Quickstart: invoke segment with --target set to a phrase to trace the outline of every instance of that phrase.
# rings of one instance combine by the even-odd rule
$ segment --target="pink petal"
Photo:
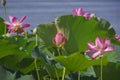
[[[90,42],[86,43],[88,44],[89,48],[94,49],[96,47],[94,43]]]
[[[66,37],[62,38],[64,39],[63,42],[66,43],[67,41]]]
[[[14,27],[10,25],[9,27],[8,25],[8,29],[14,29],[16,27]]]
[[[105,39],[104,42],[104,48],[105,48],[110,45],[110,40]]]
[[[8,29],[8,33],[10,33],[10,34],[14,32],[14,30],[12,29]]]
[[[99,37],[97,37],[95,41],[96,46],[100,49],[104,48],[103,47],[103,43],[101,38]]]
[[[83,16],[87,19],[89,19],[91,14],[89,13],[85,13]]]
[[[25,28],[30,27],[30,24],[23,24],[22,28]]]
[[[4,24],[9,25],[10,25],[12,24],[6,21],[4,21]]]
[[[19,21],[18,20],[16,17],[10,16],[9,17],[11,23],[15,23]]]
[[[14,31],[14,27],[12,26],[8,26],[8,33],[13,33]]]
[[[61,42],[63,37],[64,37],[62,33],[57,33],[55,39],[56,43],[60,44],[58,43],[60,43],[60,40]]]
[[[86,43],[88,44],[89,48],[89,49],[85,51],[86,54],[91,53],[93,53],[97,51],[96,45],[95,45],[91,42]]]
[[[82,8],[77,8],[79,9],[74,9],[72,12],[73,14],[79,16],[83,16],[84,14],[84,12]]]
[[[77,15],[79,15],[83,16],[84,14],[84,12],[82,8],[78,8],[80,9],[77,9]]]
[[[114,50],[114,46],[109,46],[103,51],[108,52],[109,52]]]
[[[85,51],[85,54],[89,54],[95,52],[93,50],[89,49]]]
[[[67,41],[66,37],[64,37],[60,40],[62,41],[59,41],[60,46],[61,45],[64,45]]]
[[[23,23],[26,18],[26,16],[23,16],[20,21],[20,23]]]
[[[97,52],[92,55],[92,59],[95,59],[96,57],[100,57],[104,55],[100,52],[102,51],[99,51]]]
[[[77,15],[77,12],[75,8],[72,12],[73,15]]]
[[[55,38],[53,38],[52,41],[55,45],[56,43]]]

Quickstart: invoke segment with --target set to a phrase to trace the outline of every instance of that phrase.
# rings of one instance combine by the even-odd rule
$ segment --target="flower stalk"
[[[64,67],[63,66],[63,71],[62,80],[64,80],[65,74],[65,72],[66,68]]]
[[[1,0],[1,4],[3,5],[4,13],[4,20],[8,19],[7,18],[6,13],[6,0]],[[5,24],[4,33],[5,35],[7,31],[5,30],[7,30],[6,26],[7,27]]]
[[[80,70],[78,73],[78,80],[80,80]]]
[[[61,55],[60,48],[57,48],[58,54],[60,57]]]
[[[102,38],[101,37],[97,37],[95,41],[95,44],[91,42],[89,42],[87,43],[89,47],[88,51],[87,49],[85,53],[86,54],[91,54],[92,52],[92,59],[96,59],[98,56],[100,59],[100,80],[102,80],[102,57],[104,56],[104,52],[110,52],[114,50],[114,46],[111,46],[110,44],[110,40],[106,39],[102,40]]]
[[[40,80],[39,71],[38,72],[37,62],[37,58],[34,58],[34,62],[37,75],[38,80]]]
[[[58,80],[59,80],[59,75],[58,77],[57,69],[55,67],[55,71],[57,79]]]
[[[38,69],[37,62],[37,58],[34,58],[35,61],[34,62],[36,70],[38,80],[40,80],[40,75]],[[38,46],[38,37],[37,32],[36,30],[35,37],[35,46]]]
[[[6,20],[6,6],[3,6],[4,10],[4,20]],[[7,30],[7,26],[5,25],[4,33],[5,35],[7,31],[5,30]]]
[[[35,38],[36,36],[36,41],[35,45],[38,46],[38,35],[36,33]]]
[[[102,80],[102,56],[100,59],[100,80]]]

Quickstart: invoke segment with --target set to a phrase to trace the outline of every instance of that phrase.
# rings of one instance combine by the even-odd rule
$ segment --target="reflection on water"
[[[29,16],[28,17],[26,21],[27,23],[31,23],[32,25],[31,29],[34,29],[32,28],[37,27],[38,24],[43,23],[54,21],[55,18],[62,15],[71,14],[72,9],[80,7],[82,7],[87,11],[92,12],[90,13],[94,13],[98,16],[104,18],[110,22],[113,26],[115,28],[116,32],[120,34],[120,28],[119,30],[120,24],[120,1],[116,0],[109,0],[103,1],[103,0],[98,1],[98,0],[97,1],[93,0],[90,1],[86,0],[74,0],[74,3],[73,0],[69,1],[71,0],[58,0],[60,1],[54,0],[50,0],[52,1],[46,0],[9,0],[7,4],[7,15],[18,16],[16,17],[21,17],[25,15]],[[0,8],[0,16],[3,16],[3,10],[1,5]]]

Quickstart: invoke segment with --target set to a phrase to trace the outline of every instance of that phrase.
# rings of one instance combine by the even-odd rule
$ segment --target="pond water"
[[[30,29],[32,29],[38,26],[39,24],[54,21],[55,18],[62,15],[71,14],[72,10],[75,8],[83,7],[85,11],[92,13],[94,13],[98,16],[103,18],[107,20],[111,23],[118,34],[120,34],[120,0],[7,0],[7,16],[12,15],[10,16],[15,16],[19,18],[20,18],[25,15],[27,16],[26,24],[27,23],[31,23],[31,25],[32,25]],[[0,6],[0,16],[3,16],[3,9],[1,5]]]

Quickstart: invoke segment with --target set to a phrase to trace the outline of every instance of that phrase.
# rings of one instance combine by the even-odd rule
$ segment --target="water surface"
[[[30,29],[32,29],[38,26],[39,24],[54,21],[55,18],[59,16],[64,15],[71,14],[71,11],[75,8],[83,7],[87,12],[94,13],[99,17],[101,17],[107,20],[111,23],[118,34],[120,34],[120,1],[118,0],[7,0],[7,17],[8,15],[17,16],[19,18],[20,18],[25,15],[27,16],[26,24],[27,23],[31,23],[31,25],[32,25]],[[3,10],[1,5],[0,8],[0,16],[3,16]]]

